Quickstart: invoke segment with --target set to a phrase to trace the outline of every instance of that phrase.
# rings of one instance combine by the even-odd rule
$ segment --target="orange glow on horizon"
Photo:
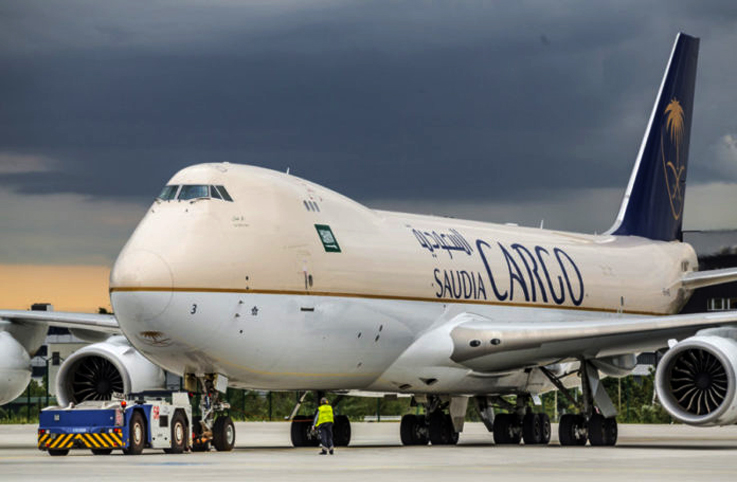
[[[24,265],[0,264],[0,309],[29,309],[33,303],[51,303],[56,311],[66,311],[96,313],[101,306],[111,311],[108,291],[110,268],[106,266],[86,265]]]

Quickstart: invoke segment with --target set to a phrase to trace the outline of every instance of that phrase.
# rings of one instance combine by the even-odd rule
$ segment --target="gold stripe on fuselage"
[[[619,313],[631,315],[656,316],[669,315],[673,313],[659,313],[655,312],[619,310],[607,308],[576,306],[522,303],[513,303],[482,300],[467,300],[440,298],[433,298],[379,294],[366,294],[313,291],[283,290],[262,290],[215,288],[200,288],[188,287],[176,288],[154,287],[116,287],[108,289],[110,293],[119,292],[169,292],[214,293],[227,293],[273,295],[313,296],[367,299],[394,301],[405,301],[479,305],[564,310],[609,313]]]

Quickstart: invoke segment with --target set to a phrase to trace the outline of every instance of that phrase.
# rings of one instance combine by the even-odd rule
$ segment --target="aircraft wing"
[[[655,350],[666,347],[670,339],[680,339],[691,336],[702,329],[719,327],[737,323],[737,311],[727,311],[653,317],[615,317],[577,321],[551,321],[535,322],[494,320],[472,313],[465,313],[457,316],[450,331],[453,347],[451,358],[454,362],[480,372],[491,372],[550,363],[580,357],[590,359]]]
[[[121,332],[117,321],[113,315],[107,314],[74,313],[68,312],[11,310],[0,310],[0,322],[4,320],[12,322],[31,324],[45,324],[49,326],[53,326],[74,329],[79,329],[114,334],[120,334]]]

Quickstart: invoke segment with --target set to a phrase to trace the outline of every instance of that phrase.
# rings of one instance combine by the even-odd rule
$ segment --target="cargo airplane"
[[[372,210],[333,191],[287,173],[228,163],[194,165],[177,172],[163,189],[119,255],[110,276],[110,294],[115,316],[0,310],[0,397],[4,403],[21,394],[30,377],[29,357],[43,342],[48,325],[64,326],[93,343],[68,358],[59,370],[57,393],[62,405],[160,386],[164,370],[183,376],[188,390],[201,389],[203,418],[193,430],[206,434],[221,432],[219,450],[231,449],[236,434],[229,417],[217,414],[227,406],[222,394],[228,386],[247,389],[312,391],[381,396],[398,393],[425,407],[422,415],[404,415],[399,428],[403,444],[455,444],[470,400],[474,402],[497,444],[546,444],[550,438],[550,419],[534,407],[539,394],[581,385],[582,396],[574,401],[579,411],[560,418],[559,438],[561,445],[614,445],[617,438],[616,411],[601,382],[602,376],[621,377],[632,372],[639,352],[661,350],[664,354],[655,374],[658,399],[673,418],[690,425],[711,426],[737,423],[737,312],[678,314],[695,288],[737,280],[737,268],[700,272],[695,251],[682,241],[682,220],[699,39],[678,34],[615,224],[605,234],[593,235]],[[314,444],[303,418],[293,416],[292,439],[295,445]],[[350,424],[343,416],[336,421],[336,439],[345,445],[350,437]]]

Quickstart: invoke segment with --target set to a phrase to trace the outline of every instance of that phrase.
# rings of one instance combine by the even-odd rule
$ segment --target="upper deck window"
[[[170,200],[175,198],[179,187],[178,185],[166,185],[163,189],[158,197],[159,199],[164,200]]]
[[[178,200],[189,200],[201,198],[210,198],[209,187],[206,185],[183,185],[179,193]]]

